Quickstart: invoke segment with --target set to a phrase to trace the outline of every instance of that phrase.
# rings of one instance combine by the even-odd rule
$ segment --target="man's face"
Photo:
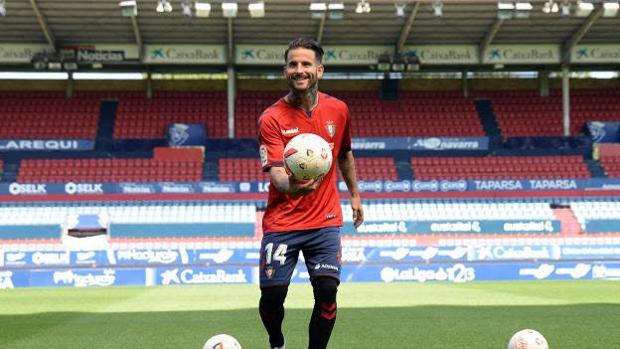
[[[317,85],[318,80],[322,77],[324,69],[322,65],[317,62],[315,53],[313,50],[304,48],[298,48],[288,51],[287,63],[284,69],[284,73],[287,78],[290,89],[300,92],[303,92],[308,90]]]

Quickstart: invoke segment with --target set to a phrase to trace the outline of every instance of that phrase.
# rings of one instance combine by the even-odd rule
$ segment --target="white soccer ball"
[[[229,335],[225,334],[218,334],[208,339],[204,345],[202,349],[242,349],[240,343],[233,337]]]
[[[315,134],[307,133],[303,133],[292,138],[286,146],[283,154],[285,166],[295,179],[302,181],[316,179],[324,175],[330,170],[332,162],[332,152],[328,143],[321,137]]]
[[[548,349],[548,344],[546,340],[542,334],[535,330],[529,329],[524,329],[515,333],[510,340],[508,345],[508,349]]]

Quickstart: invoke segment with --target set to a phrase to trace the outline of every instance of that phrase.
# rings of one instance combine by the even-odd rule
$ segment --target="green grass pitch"
[[[620,281],[533,281],[528,282],[478,282],[462,284],[431,283],[417,284],[345,283],[340,287],[338,320],[330,344],[332,349],[391,348],[437,348],[504,349],[512,333],[519,329],[533,328],[543,333],[548,340],[551,349],[620,349]],[[228,333],[239,339],[245,349],[267,348],[267,340],[256,310],[259,292],[256,285],[215,285],[209,286],[129,287],[77,289],[72,288],[0,290],[0,349],[142,348],[147,349],[174,348],[201,348],[207,337],[219,333]],[[311,312],[312,298],[310,286],[306,284],[291,285],[286,305],[285,332],[289,349],[304,349],[307,345],[307,322]]]

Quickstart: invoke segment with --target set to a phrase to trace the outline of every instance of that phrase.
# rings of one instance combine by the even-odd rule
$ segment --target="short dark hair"
[[[315,40],[311,38],[304,37],[300,37],[290,42],[284,54],[285,64],[288,58],[288,54],[290,50],[298,48],[302,48],[309,49],[315,52],[316,59],[320,63],[322,63],[322,59],[324,52],[320,44]]]

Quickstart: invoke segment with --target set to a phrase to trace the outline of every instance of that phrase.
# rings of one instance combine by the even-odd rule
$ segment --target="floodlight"
[[[558,4],[553,0],[547,0],[543,5],[542,11],[547,14],[552,13],[557,13],[559,10]]]
[[[252,2],[248,4],[248,10],[252,18],[260,18],[265,16],[265,5],[263,1],[259,1],[257,2]]]
[[[515,3],[515,9],[516,9],[515,13],[515,17],[518,18],[529,18],[530,14],[530,13],[533,8],[532,4],[528,1],[519,1]]]
[[[191,1],[189,0],[183,0],[181,3],[182,10],[182,14],[187,17],[192,17],[192,8]]]
[[[235,2],[223,2],[221,5],[223,16],[228,18],[232,18],[237,16],[238,6],[239,5]]]
[[[564,0],[560,6],[561,11],[560,13],[561,17],[568,17],[570,16],[571,6],[569,1],[568,0]]]
[[[594,4],[591,2],[582,1],[578,1],[577,6],[575,11],[575,15],[578,17],[586,17],[590,15],[590,14],[594,9]]]
[[[327,4],[324,2],[313,2],[312,4],[311,2],[309,8],[311,13],[311,17],[317,19],[323,18],[324,15],[327,10]]]
[[[340,2],[336,3],[329,3],[328,6],[328,10],[329,18],[332,19],[342,19],[344,16],[344,3]]]
[[[369,2],[364,2],[364,12],[366,13],[370,13],[371,11],[371,6]]]
[[[443,1],[439,0],[438,0],[434,2],[432,6],[433,12],[433,17],[436,18],[441,18],[443,15]]]
[[[4,0],[0,0],[0,16],[6,16],[6,1]]]
[[[618,1],[605,1],[603,4],[603,9],[604,9],[603,13],[603,17],[612,17],[616,16],[620,8],[620,5]]]
[[[137,4],[136,0],[125,0],[119,2],[119,7],[121,7],[121,10],[122,16],[129,17],[133,17],[137,16]]]
[[[500,19],[510,19],[513,17],[515,8],[515,4],[511,1],[498,1],[497,8],[497,18]]]
[[[327,4],[323,2],[314,2],[312,3],[311,3],[309,8],[311,12],[312,11],[326,11],[327,9]]]
[[[399,17],[404,17],[405,15],[405,10],[406,4],[402,3],[395,3],[396,16]]]
[[[356,6],[355,12],[359,14],[368,13],[372,12],[371,11],[370,3],[365,0],[362,0],[358,2]]]
[[[209,3],[196,1],[194,4],[195,13],[196,17],[209,17],[211,9],[211,4]]]
[[[161,13],[165,13],[163,12],[170,13],[172,10],[172,6],[169,0],[158,0],[158,3],[156,7],[156,12]]]

